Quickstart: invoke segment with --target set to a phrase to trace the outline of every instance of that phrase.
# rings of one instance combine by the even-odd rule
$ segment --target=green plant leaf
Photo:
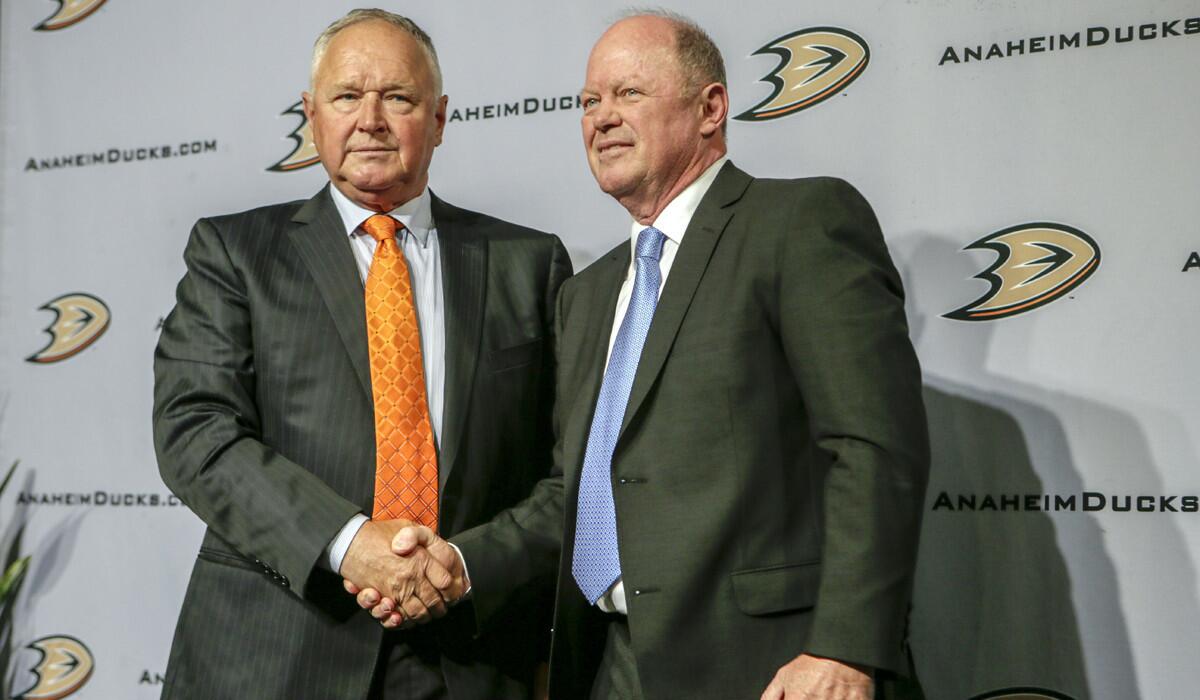
[[[2,495],[7,487],[20,462],[20,459],[14,461],[2,482],[0,482],[0,495]]]
[[[8,567],[0,581],[0,605],[7,605],[10,592],[14,592],[24,575],[28,567],[31,557],[25,556],[15,561]]]

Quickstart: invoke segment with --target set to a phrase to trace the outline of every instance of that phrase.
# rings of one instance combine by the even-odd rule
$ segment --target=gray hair
[[[675,29],[675,54],[684,76],[685,81],[684,90],[690,94],[709,84],[718,83],[727,88],[725,64],[720,51],[710,36],[693,20],[681,14],[661,8],[635,8],[623,14],[620,19],[639,17],[656,17],[669,21]]]
[[[435,95],[440,96],[442,92],[442,76],[435,47],[430,36],[409,18],[377,8],[354,9],[332,23],[318,36],[314,44],[310,73],[310,83],[315,83],[316,72],[330,42],[335,35],[344,29],[363,22],[377,20],[386,22],[402,30],[414,39],[426,54],[434,81]]]

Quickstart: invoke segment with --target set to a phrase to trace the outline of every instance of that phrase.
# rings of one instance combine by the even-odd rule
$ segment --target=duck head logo
[[[69,636],[59,636],[42,637],[27,646],[41,653],[41,659],[31,671],[37,679],[33,687],[15,696],[13,700],[58,700],[72,695],[86,684],[92,675],[94,668],[93,656],[88,648],[79,640]]]
[[[297,102],[280,114],[296,114],[302,122],[288,135],[295,143],[292,152],[266,170],[276,172],[286,172],[308,167],[320,161],[313,138],[311,127],[303,111],[302,102]]]
[[[64,360],[78,353],[96,341],[107,329],[110,323],[111,315],[106,304],[97,297],[83,293],[70,293],[52,300],[38,308],[55,312],[55,321],[44,330],[52,337],[49,344],[25,360],[36,363],[52,363]]]
[[[1100,264],[1101,253],[1097,244],[1090,236],[1070,226],[1045,222],[1019,225],[989,235],[969,245],[965,249],[991,250],[999,256],[992,266],[974,277],[990,282],[990,290],[972,303],[945,314],[945,318],[966,321],[984,321],[1006,318],[1038,308],[1059,298],[1078,287],[1094,273]]]
[[[776,39],[756,51],[753,55],[775,54],[780,60],[776,68],[761,80],[773,85],[773,92],[758,105],[736,116],[737,120],[755,122],[781,118],[815,105],[834,95],[860,76],[869,62],[870,53],[866,42],[855,33],[837,27],[815,27],[797,31]]]
[[[1009,688],[990,692],[975,696],[970,700],[1074,700],[1071,696],[1049,689],[1029,687],[1021,687],[1019,688]]]
[[[34,29],[40,31],[52,31],[62,29],[78,23],[96,11],[104,4],[107,0],[57,0],[59,8],[55,14],[45,20]]]

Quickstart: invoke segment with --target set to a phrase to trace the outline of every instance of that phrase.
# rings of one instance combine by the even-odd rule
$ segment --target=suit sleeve
[[[303,467],[287,459],[262,441],[256,393],[252,321],[245,281],[230,256],[219,229],[209,220],[200,220],[193,229],[184,255],[187,271],[177,290],[177,305],[165,321],[154,359],[155,383],[153,417],[154,439],[161,475],[168,487],[224,541],[282,580],[295,594],[302,596],[315,564],[335,534],[359,509]]]
[[[901,284],[872,211],[860,194],[842,180],[823,179],[795,201],[794,228],[784,235],[781,253],[779,320],[782,342],[795,380],[801,389],[815,442],[832,460],[824,482],[822,574],[807,653],[893,670],[906,669],[902,656],[921,511],[929,461],[928,437],[922,400],[920,369],[908,335]]]
[[[518,591],[538,581],[556,574],[562,538],[564,498],[562,471],[562,446],[559,410],[563,404],[556,398],[552,421],[554,439],[553,460],[550,474],[536,484],[530,496],[511,508],[501,512],[490,522],[463,532],[451,539],[459,548],[470,574],[472,589],[471,599],[478,631],[484,630],[500,610],[504,609]],[[565,289],[559,290],[572,271],[570,259],[557,238],[547,286],[547,304],[554,309],[552,328],[555,352],[551,364],[544,371],[556,374],[562,326]]]

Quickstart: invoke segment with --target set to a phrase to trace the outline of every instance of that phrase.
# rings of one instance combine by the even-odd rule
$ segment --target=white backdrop
[[[962,700],[1023,686],[1049,697],[1169,698],[1191,687],[1200,635],[1200,515],[1189,505],[1200,492],[1200,387],[1193,350],[1200,342],[1200,268],[1185,265],[1200,245],[1200,7],[1194,0],[1094,1],[1085,3],[843,0],[839,2],[666,2],[708,28],[725,53],[735,115],[764,101],[777,57],[753,52],[789,34],[818,26],[852,31],[870,47],[866,69],[827,100],[773,121],[730,123],[731,155],[742,168],[761,176],[837,175],[854,183],[874,205],[907,288],[913,337],[924,367],[935,452],[912,622],[916,660],[931,699]],[[18,597],[2,605],[13,651],[5,673],[13,695],[52,681],[78,686],[90,656],[95,665],[78,698],[156,698],[175,621],[202,529],[199,519],[170,499],[157,474],[150,438],[151,360],[159,320],[172,306],[186,234],[195,218],[310,196],[326,181],[319,165],[282,172],[268,170],[291,153],[300,116],[286,112],[306,86],[311,40],[353,3],[111,0],[4,0],[0,7],[0,324],[0,469],[21,460],[0,499],[0,553],[31,557]],[[621,4],[446,2],[399,6],[431,33],[438,48],[454,118],[434,158],[431,187],[450,201],[562,235],[579,269],[628,233],[624,211],[597,190],[583,159],[577,109],[544,109],[579,90],[588,49]],[[993,232],[1034,222],[1056,222],[1083,231],[1101,250],[1099,269],[1075,288],[1035,309],[991,322],[944,318],[990,291],[980,275],[998,259],[995,251],[963,249]],[[59,337],[82,351],[54,362],[27,361],[49,343],[54,313],[41,307],[70,293],[99,299],[112,315],[107,327],[88,298],[67,298]],[[48,649],[59,643],[81,662],[68,672],[43,664],[34,642]],[[530,99],[539,105],[534,113],[485,118],[489,107]],[[85,16],[59,29],[37,30],[60,6]],[[1061,48],[1061,36],[1078,34],[1080,45]]]

